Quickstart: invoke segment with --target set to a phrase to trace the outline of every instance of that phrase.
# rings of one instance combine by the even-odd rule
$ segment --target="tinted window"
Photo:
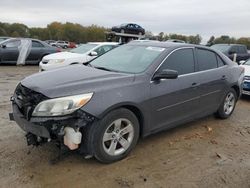
[[[222,59],[218,56],[217,57],[218,67],[224,66],[225,64]]]
[[[9,48],[17,47],[21,44],[20,40],[17,40],[13,41],[5,43],[6,47]]]
[[[193,51],[192,49],[182,49],[172,53],[165,61],[160,68],[159,71],[166,69],[174,70],[178,71],[179,76],[180,75],[194,72],[195,68],[194,58]]]
[[[32,41],[32,47],[43,47],[43,46],[40,42],[34,41]]]
[[[232,46],[230,50],[231,53],[239,53],[238,47],[236,46]]]
[[[208,50],[198,49],[196,50],[197,54],[197,57],[199,68],[200,71],[207,70],[215,68],[217,68],[217,60],[216,56],[214,52]]]

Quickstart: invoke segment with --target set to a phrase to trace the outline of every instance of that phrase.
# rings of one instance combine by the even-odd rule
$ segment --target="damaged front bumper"
[[[26,136],[28,145],[39,145],[46,142],[55,141],[61,144],[67,145],[69,149],[73,150],[78,149],[81,144],[83,139],[82,135],[86,127],[94,122],[96,118],[93,116],[85,112],[80,109],[70,115],[57,117],[32,117],[28,119],[22,114],[17,104],[12,99],[12,103],[13,113],[9,114],[10,119],[16,122],[27,134]]]

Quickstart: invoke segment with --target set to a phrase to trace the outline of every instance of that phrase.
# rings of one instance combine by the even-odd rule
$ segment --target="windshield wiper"
[[[109,69],[105,67],[99,67],[91,65],[94,67],[94,68],[107,71],[115,71],[110,69]]]

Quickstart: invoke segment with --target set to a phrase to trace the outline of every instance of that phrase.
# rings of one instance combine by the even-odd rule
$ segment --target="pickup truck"
[[[232,61],[235,53],[237,55],[236,58],[236,62],[238,63],[243,60],[246,60],[250,58],[250,53],[248,51],[247,47],[245,45],[237,44],[214,44],[216,45],[212,45],[211,48],[216,50],[220,51],[230,58]]]

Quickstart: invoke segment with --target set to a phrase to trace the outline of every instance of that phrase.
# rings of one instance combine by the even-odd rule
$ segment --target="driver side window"
[[[191,49],[180,49],[172,53],[163,63],[159,69],[159,71],[161,71],[165,69],[174,70],[178,72],[178,75],[181,75],[195,72],[195,65],[193,49],[189,48]]]

